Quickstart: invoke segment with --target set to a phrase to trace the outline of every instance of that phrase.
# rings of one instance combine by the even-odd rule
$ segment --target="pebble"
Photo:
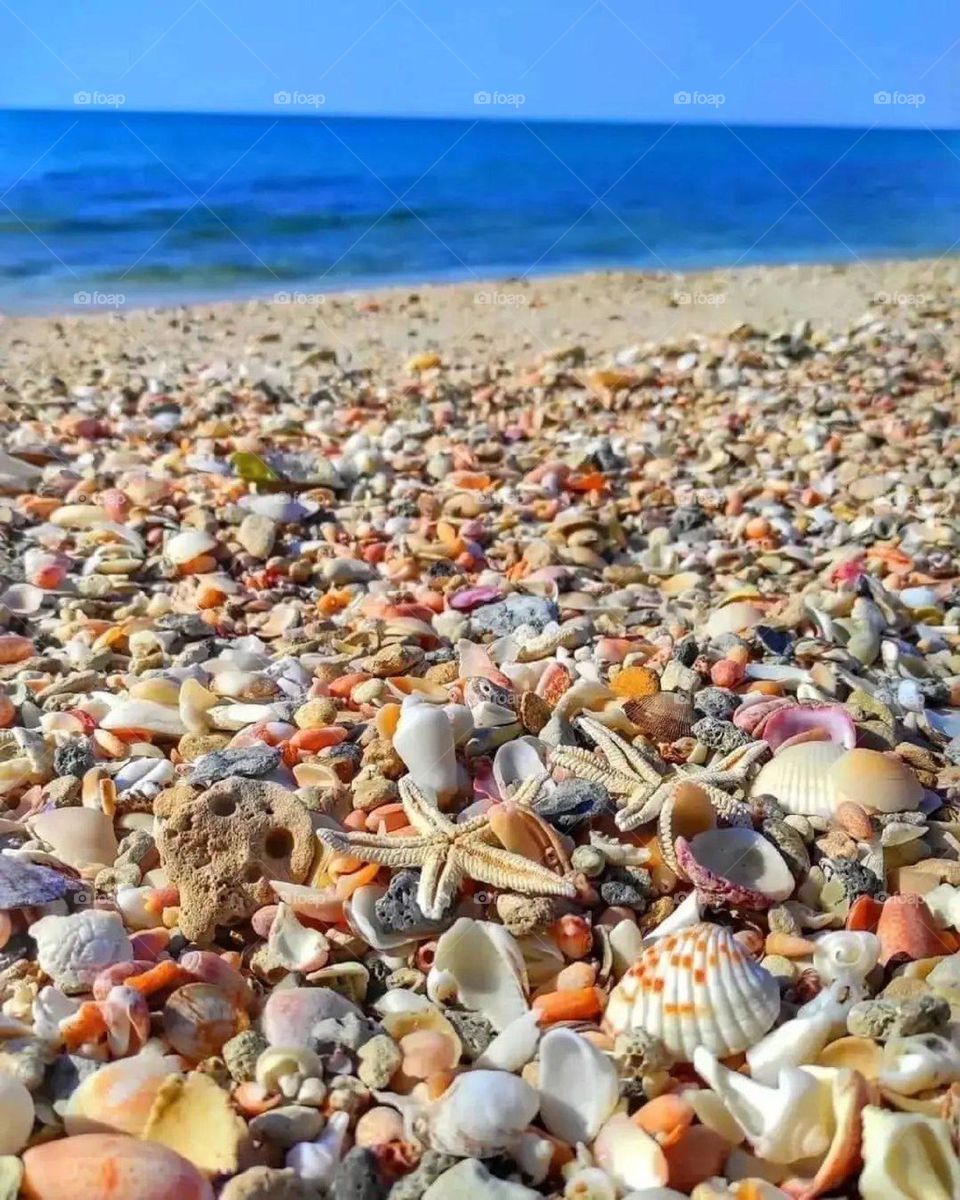
[[[470,613],[471,625],[477,633],[491,635],[496,638],[506,636],[525,626],[529,626],[537,633],[541,633],[548,624],[560,620],[560,611],[556,604],[540,597],[515,595],[495,603],[476,608]]]
[[[280,763],[280,752],[274,747],[260,745],[243,748],[215,750],[194,759],[190,779],[191,785],[204,788],[233,776],[239,776],[250,779],[259,779],[270,775]]]

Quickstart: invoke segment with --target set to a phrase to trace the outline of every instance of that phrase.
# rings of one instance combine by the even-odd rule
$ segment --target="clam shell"
[[[528,1011],[526,970],[521,950],[513,936],[502,925],[460,917],[438,940],[433,964],[428,981],[428,991],[434,992],[434,981],[444,981],[439,986],[452,988],[463,1007],[481,1012],[498,1032]]]
[[[676,848],[678,864],[702,896],[714,903],[723,903],[734,907],[765,908],[790,897],[794,890],[795,882],[787,864],[771,842],[752,829],[743,826],[709,830],[699,834],[689,843],[683,838],[677,839]]]
[[[673,742],[690,735],[695,719],[693,705],[687,697],[675,692],[659,692],[643,697],[625,701],[621,707],[630,721],[646,736],[658,743]]]
[[[164,549],[165,556],[176,565],[182,565],[210,552],[216,548],[217,544],[216,539],[210,534],[201,530],[186,530],[175,535],[166,542]]]
[[[602,1053],[583,1037],[569,1028],[556,1028],[547,1033],[541,1040],[539,1062],[539,1081],[541,1120],[548,1131],[571,1145],[591,1142],[618,1102],[619,1086],[617,1071],[612,1059]]]
[[[786,812],[796,815],[826,817],[832,816],[836,802],[836,791],[831,779],[831,769],[845,754],[843,747],[830,742],[817,742],[796,743],[786,747],[761,769],[753,782],[751,796],[772,795]]]
[[[923,789],[913,770],[894,756],[867,749],[855,749],[842,756],[833,766],[829,773],[830,782],[839,800],[856,802],[869,810],[883,812],[896,812],[918,809],[923,796]]]
[[[684,878],[676,858],[675,845],[678,836],[688,840],[703,832],[713,829],[716,825],[717,813],[706,792],[695,783],[689,782],[680,785],[672,791],[662,806],[658,818],[657,839],[663,861],[676,874]]]
[[[694,1050],[702,1045],[721,1058],[741,1052],[765,1035],[780,1013],[780,987],[772,975],[750,958],[728,929],[706,922],[667,936],[648,948],[612,991],[604,1017],[605,1028],[614,1035],[638,1029],[659,1038],[674,1057],[691,1062]]]
[[[497,1071],[473,1070],[457,1077],[431,1109],[428,1116],[430,1145],[435,1150],[464,1157],[485,1158],[503,1152],[535,1118],[539,1107],[539,1094],[519,1077]]]
[[[808,705],[793,705],[774,712],[764,724],[762,737],[775,750],[790,739],[819,729],[823,735],[821,739],[853,750],[856,744],[856,728],[846,709],[839,705],[812,706]]]
[[[137,1137],[142,1135],[161,1086],[168,1077],[178,1071],[181,1059],[173,1055],[143,1053],[136,1056],[105,1064],[84,1079],[71,1095],[64,1112],[64,1123],[67,1134],[71,1136],[87,1133],[122,1133]]]

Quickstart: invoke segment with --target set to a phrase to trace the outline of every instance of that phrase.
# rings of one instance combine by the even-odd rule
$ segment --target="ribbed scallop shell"
[[[780,1013],[780,989],[773,976],[748,956],[728,929],[705,922],[665,937],[646,950],[625,974],[611,994],[604,1017],[605,1028],[614,1035],[640,1029],[658,1038],[678,1060],[691,1061],[695,1048],[702,1046],[720,1058],[743,1051],[761,1038],[772,1026]]]
[[[830,776],[830,769],[846,752],[843,747],[831,742],[817,741],[796,744],[785,748],[763,767],[754,780],[751,792],[751,796],[772,795],[786,812],[797,815],[831,817],[836,803],[836,791]]]
[[[686,696],[672,692],[659,692],[650,695],[626,701],[622,707],[629,720],[644,734],[657,743],[672,742],[690,736],[695,716],[692,704]]]

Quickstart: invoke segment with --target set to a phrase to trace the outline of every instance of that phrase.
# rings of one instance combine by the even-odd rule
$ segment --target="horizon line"
[[[691,128],[713,128],[725,126],[736,128],[799,130],[837,130],[923,133],[928,132],[951,133],[960,132],[960,126],[879,124],[813,123],[782,121],[766,122],[743,119],[726,121],[690,120],[646,117],[560,116],[536,116],[520,119],[516,116],[448,114],[317,112],[292,112],[280,105],[281,110],[171,109],[128,109],[124,106],[89,106],[77,104],[71,107],[52,106],[0,106],[0,113],[60,113],[67,115],[80,113],[105,117],[118,115],[122,112],[134,116],[210,117],[219,118],[265,118],[273,116],[275,120],[321,121],[326,119],[366,121],[391,120],[417,122],[470,122],[492,124],[565,124],[635,126],[663,126],[678,125]]]

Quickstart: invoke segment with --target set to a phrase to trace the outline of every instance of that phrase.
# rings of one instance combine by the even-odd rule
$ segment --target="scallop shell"
[[[772,795],[785,811],[794,815],[831,817],[836,801],[835,789],[831,779],[831,769],[845,754],[843,747],[830,742],[817,741],[800,743],[786,747],[761,769],[754,781],[751,791],[751,796]]]
[[[666,799],[659,813],[657,835],[661,855],[665,864],[681,878],[686,878],[677,861],[674,844],[679,836],[689,840],[698,834],[716,828],[717,812],[705,791],[692,781],[676,787]]]
[[[646,950],[611,992],[604,1019],[605,1028],[614,1035],[638,1029],[657,1037],[676,1058],[691,1062],[694,1050],[702,1045],[721,1058],[741,1052],[761,1038],[771,1027],[780,1013],[780,986],[771,974],[749,957],[728,929],[707,923],[701,923],[664,938]]]
[[[644,697],[625,701],[622,706],[629,720],[645,735],[657,743],[671,743],[685,737],[690,736],[695,717],[693,706],[687,697],[675,692],[659,692]]]
[[[784,859],[770,841],[752,829],[743,826],[709,830],[699,834],[689,843],[682,837],[677,839],[676,850],[678,865],[702,897],[711,903],[751,909],[762,909],[789,898],[794,891],[795,881]]]
[[[830,782],[839,800],[857,802],[870,811],[895,812],[918,809],[923,796],[923,789],[914,771],[896,757],[867,749],[850,750],[839,759],[829,772]]]

